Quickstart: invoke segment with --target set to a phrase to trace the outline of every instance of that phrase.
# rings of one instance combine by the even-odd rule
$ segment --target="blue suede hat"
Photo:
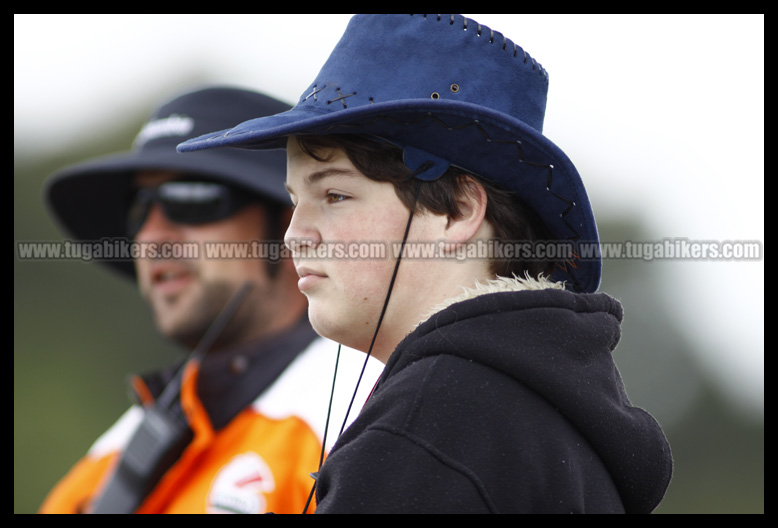
[[[68,167],[54,174],[46,181],[44,198],[52,214],[68,234],[81,241],[95,241],[126,237],[126,220],[132,192],[132,177],[138,170],[171,170],[238,185],[255,194],[259,199],[286,205],[292,205],[284,186],[286,174],[286,156],[280,151],[257,152],[239,149],[225,149],[184,155],[176,152],[176,145],[183,140],[220,128],[233,126],[258,115],[271,115],[288,110],[291,106],[259,93],[238,88],[217,86],[199,89],[176,97],[160,105],[135,138],[132,151],[103,157]],[[135,269],[132,261],[117,259],[99,260],[125,276],[135,279]]]
[[[593,293],[599,286],[601,274],[600,254],[581,259],[580,246],[599,249],[597,227],[584,186],[574,165],[560,149],[542,134],[548,84],[548,73],[522,49],[501,34],[460,15],[354,15],[343,36],[311,85],[305,91],[294,108],[276,115],[249,120],[237,126],[182,142],[177,150],[187,152],[222,147],[261,149],[284,148],[288,135],[348,133],[377,136],[404,148],[405,164],[415,171],[426,161],[431,168],[417,175],[424,180],[435,179],[452,165],[486,178],[516,193],[537,212],[555,238],[573,244],[573,255],[558,267],[553,279],[566,281],[570,290]]]

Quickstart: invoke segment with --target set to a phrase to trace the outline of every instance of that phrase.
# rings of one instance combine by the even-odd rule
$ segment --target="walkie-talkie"
[[[112,514],[133,513],[165,473],[180,456],[192,439],[193,435],[180,406],[179,398],[183,373],[189,363],[195,361],[199,362],[205,355],[237,311],[251,287],[247,282],[234,296],[211,325],[204,336],[187,361],[153,404],[145,409],[144,417],[123,452],[115,472],[96,501],[91,514]]]

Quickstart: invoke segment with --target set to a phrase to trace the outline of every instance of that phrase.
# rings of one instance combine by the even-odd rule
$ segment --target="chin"
[[[198,343],[204,333],[203,326],[197,322],[191,319],[181,320],[181,318],[173,317],[168,312],[167,317],[156,317],[155,322],[158,332],[166,338],[170,340],[181,344],[189,348],[194,344]]]
[[[309,320],[313,328],[317,334],[343,345],[360,351],[367,352],[370,342],[370,336],[366,340],[360,336],[355,335],[356,328],[360,326],[368,327],[363,320],[360,324],[352,319],[346,318],[332,317],[332,311],[324,311],[315,309],[313,306],[309,305]],[[370,326],[370,331],[374,331],[374,327]],[[322,315],[326,312],[329,316]],[[347,321],[346,325],[342,321]]]
[[[198,343],[214,320],[218,315],[228,296],[223,292],[219,295],[210,289],[190,289],[186,292],[175,296],[159,297],[152,301],[156,325],[159,332],[167,338],[190,348]]]
[[[309,304],[308,313],[309,322],[318,335],[331,339],[336,340],[334,336],[339,334],[336,327],[330,319],[320,316],[312,304]]]

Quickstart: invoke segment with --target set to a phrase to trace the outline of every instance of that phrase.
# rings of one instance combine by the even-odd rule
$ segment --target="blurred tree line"
[[[135,285],[96,264],[77,261],[19,261],[15,243],[26,241],[56,241],[65,238],[42,204],[43,181],[55,170],[97,155],[126,150],[152,107],[126,120],[122,129],[102,131],[69,151],[48,155],[46,146],[40,146],[44,154],[14,151],[14,513],[34,513],[52,486],[127,407],[126,375],[151,370],[178,358],[184,351],[159,337],[144,303],[139,298]],[[674,320],[669,302],[657,288],[663,272],[661,264],[630,261],[607,261],[601,290],[621,300],[625,307],[623,335],[615,357],[633,403],[650,411],[662,424],[672,446],[676,469],[668,492],[657,513],[764,513],[764,418],[746,416],[728,402],[691,350],[697,345]],[[612,216],[597,214],[602,240],[650,240],[639,219]]]

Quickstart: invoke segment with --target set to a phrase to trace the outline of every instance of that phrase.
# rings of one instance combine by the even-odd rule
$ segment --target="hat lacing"
[[[495,32],[493,29],[486,27],[489,31],[489,44],[495,43],[496,35],[502,37],[502,49],[509,52],[509,45],[512,46],[513,57],[519,57],[519,49],[522,52],[524,65],[531,61],[532,71],[537,70],[541,76],[548,77],[547,71],[521,48],[499,32]],[[476,33],[478,37],[482,37],[483,29],[480,23],[462,16],[463,21],[462,26],[462,31],[468,31],[468,22],[476,23]],[[455,14],[450,14],[449,24],[453,26],[457,18]],[[436,14],[436,21],[440,22],[444,19],[441,14]],[[423,14],[422,17],[427,18],[428,14]],[[414,16],[412,13],[410,16]]]

